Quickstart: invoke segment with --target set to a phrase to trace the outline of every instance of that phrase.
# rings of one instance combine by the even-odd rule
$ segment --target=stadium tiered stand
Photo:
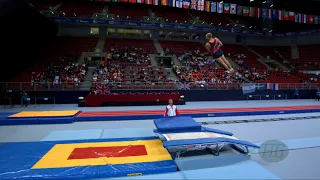
[[[269,58],[273,60],[278,60],[280,58],[278,54],[275,52],[273,47],[269,47],[257,46],[250,46],[248,47],[255,51],[261,55],[266,58],[267,56],[271,57]]]
[[[44,10],[49,10],[49,7],[53,7],[59,4],[60,3],[55,0],[41,1],[41,0],[39,1],[33,1],[32,3],[37,9]]]
[[[320,57],[319,53],[320,45],[300,45],[299,47],[298,45],[299,53],[299,59],[296,63],[296,68],[299,70],[315,69],[320,68]]]
[[[104,48],[106,52],[109,52],[111,48],[114,48],[116,50],[123,50],[126,48],[130,49],[128,50],[130,51],[133,47],[138,49],[142,48],[143,52],[146,52],[150,54],[155,54],[156,52],[156,50],[154,44],[152,40],[133,39],[129,39],[111,38],[107,38],[105,42],[105,44]]]
[[[208,25],[209,24],[216,26],[227,27],[227,24],[231,24],[231,21],[230,21],[225,17],[219,14],[215,14],[206,12],[196,11],[190,11],[191,15],[195,17],[199,17],[199,20],[205,21]]]
[[[200,50],[201,53],[206,52],[206,50],[204,47],[204,45],[198,42],[190,42],[172,41],[168,41],[160,40],[159,42],[163,49],[164,48],[169,48],[175,55],[179,56],[189,52],[192,52],[196,50]]]
[[[140,5],[130,4],[130,6],[129,6],[126,4],[112,3],[114,4],[108,4],[108,13],[110,14],[114,14],[117,19],[125,20],[142,21],[144,16],[149,16],[149,14],[148,9],[143,6]]]
[[[266,66],[256,59],[260,58],[255,54],[251,52],[245,47],[242,45],[238,45],[224,44],[222,48],[222,50],[226,53],[224,54],[231,53],[231,57],[232,56],[236,54],[244,54],[246,57],[243,63],[249,67],[259,69],[266,69]]]
[[[189,20],[192,19],[188,12],[183,9],[171,8],[170,7],[165,9],[164,9],[161,7],[152,7],[152,11],[157,15],[155,16],[161,17],[168,23],[185,24],[189,23]]]
[[[98,40],[97,38],[69,37],[57,37],[56,41],[52,45],[51,49],[43,56],[40,62],[32,67],[28,68],[20,74],[17,75],[10,80],[15,83],[8,84],[8,88],[15,90],[26,89],[24,90],[33,89],[48,89],[49,87],[52,89],[60,89],[62,88],[71,89],[75,88],[73,78],[77,78],[81,81],[84,79],[80,73],[85,68],[81,65],[76,65],[79,58],[83,52],[93,52],[97,44]],[[61,86],[53,86],[52,83],[54,81],[55,71],[59,72],[60,77],[65,77],[61,79]],[[69,66],[73,66],[72,71],[70,71],[64,69]],[[35,81],[38,76],[39,81],[43,81],[42,83]]]
[[[92,17],[94,13],[102,13],[103,6],[102,8],[102,6],[98,4],[94,4],[85,2],[77,2],[76,5],[74,3],[70,2],[64,1],[59,9],[60,11],[64,12],[66,17],[75,17],[90,18]]]

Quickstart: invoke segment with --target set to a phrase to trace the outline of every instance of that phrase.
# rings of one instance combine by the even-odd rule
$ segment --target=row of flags
[[[244,83],[243,82],[242,87],[243,94],[249,94],[255,92],[257,90],[279,90],[279,84],[275,83],[268,83],[260,84],[248,83]]]
[[[238,15],[246,17],[251,17],[269,19],[282,20],[295,22],[299,23],[310,24],[319,24],[319,15],[310,15],[292,12],[287,11],[283,10],[270,9],[264,8],[243,6],[232,3],[224,3],[211,1],[199,0],[97,0],[95,1],[114,2],[140,3],[154,5],[170,6],[180,8],[188,9],[192,9],[202,11],[218,13],[231,14]]]

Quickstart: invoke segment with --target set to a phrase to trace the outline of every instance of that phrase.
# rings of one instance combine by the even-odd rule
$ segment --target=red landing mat
[[[235,108],[221,108],[199,109],[181,109],[178,111],[182,114],[190,114],[209,113],[218,113],[239,112],[248,112],[269,111],[275,111],[296,110],[301,110],[316,109],[320,109],[320,105],[314,106],[315,105],[311,106],[288,106],[266,107],[257,107]],[[131,111],[107,111],[85,112],[81,112],[78,117],[100,116],[125,116],[146,115],[150,115],[163,114],[165,110],[133,110]]]

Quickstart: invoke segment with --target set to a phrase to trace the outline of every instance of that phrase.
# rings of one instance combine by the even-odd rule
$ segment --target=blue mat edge
[[[207,117],[217,117],[236,116],[240,116],[261,115],[282,114],[308,113],[316,112],[320,112],[320,109],[306,109],[302,110],[289,110],[265,111],[261,111],[239,112],[217,113],[210,113],[188,114],[184,114],[181,116],[191,116],[192,118]],[[127,116],[87,116],[89,117],[74,116],[74,122],[95,121],[117,121],[138,120],[147,120],[154,119],[163,118],[163,115],[158,114],[160,115],[149,115]],[[39,124],[43,124],[41,123],[36,123],[32,121],[32,118],[23,118],[24,120],[21,120],[11,124],[8,121],[9,119],[5,117],[0,117],[0,126],[2,125],[24,125]],[[48,120],[45,124],[54,124],[59,123],[54,120],[54,117],[51,123],[48,118],[42,118]],[[15,118],[14,118],[10,118],[10,120],[19,120]],[[69,122],[60,122],[63,123],[73,123],[68,121]],[[29,120],[28,119],[30,120],[30,122],[25,120]]]
[[[80,179],[103,178],[110,178],[127,176],[128,174],[137,173],[143,173],[141,175],[166,173],[177,172],[178,168],[173,159],[171,160],[159,161],[155,162],[137,163],[120,165],[113,165],[112,168],[121,169],[125,168],[125,171],[121,171],[109,172],[110,167],[109,165],[105,166],[84,166],[76,168],[72,167],[64,168],[40,169],[34,169],[27,172],[23,172],[20,176],[23,176],[23,179],[42,179],[44,178],[40,176],[42,173],[47,174],[49,173],[54,174],[53,177],[46,177],[45,179]],[[1,143],[0,149],[3,148],[10,148],[10,145],[16,148],[17,145],[24,147],[33,145],[39,145],[43,144],[47,146],[53,146],[56,144],[86,143],[91,142],[109,142],[122,141],[145,140],[151,140],[160,139],[156,136],[149,137],[129,138],[120,138],[100,139],[78,140],[51,141],[24,142],[9,142]],[[19,177],[19,173],[14,177],[2,176],[4,169],[0,175],[0,179],[14,179]],[[133,168],[134,166],[139,167],[151,167],[149,168]],[[69,172],[66,175],[62,172]],[[96,172],[95,174],[90,173],[92,172]],[[59,177],[54,175],[59,174]],[[82,174],[76,172],[83,172]]]

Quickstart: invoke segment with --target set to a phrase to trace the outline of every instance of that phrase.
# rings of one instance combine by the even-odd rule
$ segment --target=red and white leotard
[[[171,117],[180,116],[179,112],[178,111],[176,106],[174,105],[170,106],[172,105],[168,105],[166,108],[164,115],[164,117]]]

